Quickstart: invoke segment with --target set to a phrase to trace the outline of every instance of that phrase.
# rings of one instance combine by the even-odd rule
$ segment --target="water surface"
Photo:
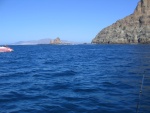
[[[14,52],[8,53],[0,53],[0,112],[3,113],[59,113],[105,113],[136,113],[137,103],[140,102],[139,107],[139,113],[150,113],[150,45],[35,45],[33,46],[11,46],[14,50]],[[142,93],[141,97],[139,102],[139,93],[141,85],[141,82],[143,75],[145,76]]]

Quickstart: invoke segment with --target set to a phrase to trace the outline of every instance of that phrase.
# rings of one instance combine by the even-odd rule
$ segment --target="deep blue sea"
[[[9,46],[15,50],[9,53],[0,53],[0,113],[137,113],[150,113],[150,45],[35,45],[29,46]],[[141,87],[142,81],[143,75],[144,77],[142,89],[142,93],[139,95]],[[138,112],[137,109],[137,104],[138,106]]]

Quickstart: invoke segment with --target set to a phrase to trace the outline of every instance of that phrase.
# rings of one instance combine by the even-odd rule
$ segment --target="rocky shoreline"
[[[119,20],[115,23],[110,26],[107,27],[100,31],[92,41],[93,44],[128,44],[136,44],[140,43],[144,44],[146,43],[150,43],[150,0],[140,0],[140,1],[137,6],[133,14],[132,14],[128,16],[123,19]]]

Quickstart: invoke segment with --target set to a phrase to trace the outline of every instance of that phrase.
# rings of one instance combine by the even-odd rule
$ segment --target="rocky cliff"
[[[140,1],[137,6],[133,14],[132,14],[128,16],[123,19],[119,20],[115,23],[110,26],[109,26],[98,33],[96,37],[92,40],[92,43],[100,44],[103,43],[150,43],[150,0],[140,0]]]
[[[59,37],[55,38],[57,39],[51,40],[50,39],[50,44],[61,44],[61,41]]]
[[[52,40],[50,40],[50,44],[55,45],[72,45],[73,43],[72,42],[61,40],[58,36],[56,39]]]

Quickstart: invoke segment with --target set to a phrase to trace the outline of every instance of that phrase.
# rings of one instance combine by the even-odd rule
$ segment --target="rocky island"
[[[51,40],[50,39],[50,44],[61,44],[62,43],[59,37],[55,38],[57,39]]]
[[[119,20],[115,23],[110,26],[109,26],[105,28],[97,34],[97,35],[92,41],[92,43],[99,44],[106,43],[119,44],[138,43],[150,43],[150,0],[140,0],[133,14],[132,14],[128,16],[123,19]]]
[[[72,45],[74,43],[70,43],[72,42],[62,40],[58,37],[52,40],[50,40],[50,44],[55,45]]]

